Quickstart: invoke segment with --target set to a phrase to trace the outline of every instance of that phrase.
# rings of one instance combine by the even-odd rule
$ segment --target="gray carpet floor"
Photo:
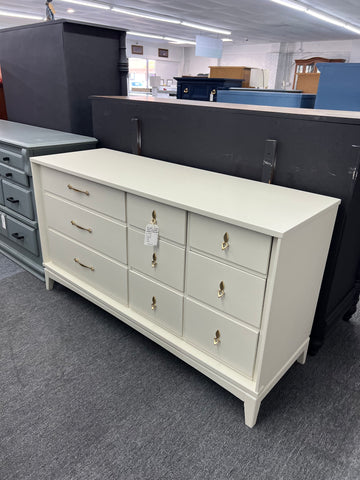
[[[0,255],[0,480],[7,480],[244,480],[356,480],[360,479],[360,316],[356,315],[350,322],[338,322],[317,355],[309,358],[304,366],[295,364],[263,401],[256,426],[251,430],[244,425],[242,402],[190,367],[113,317],[57,283],[51,292],[46,291],[44,284]]]

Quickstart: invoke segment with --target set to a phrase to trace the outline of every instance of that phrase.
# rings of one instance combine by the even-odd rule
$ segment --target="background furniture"
[[[313,58],[295,60],[295,70],[293,84],[293,89],[301,90],[304,93],[310,93],[315,94],[317,93],[318,85],[320,74],[317,67],[317,63],[334,62],[345,62],[345,59],[329,59],[321,57],[311,57]]]
[[[145,156],[227,174],[336,197],[342,200],[338,215],[316,312],[311,338],[311,352],[315,353],[323,341],[327,326],[355,311],[360,287],[358,268],[360,261],[360,215],[359,152],[360,114],[356,112],[328,112],[324,110],[299,109],[174,100],[169,99],[116,98],[94,97],[92,101],[94,130],[101,146],[127,152],[140,153]]]
[[[91,300],[169,350],[226,388],[245,402],[245,422],[250,428],[255,424],[261,400],[296,360],[305,361],[311,327],[339,200],[181,166],[110,150],[98,150],[31,158],[47,288],[52,288],[54,279]],[[154,241],[149,237],[156,227],[158,235]]]
[[[315,108],[341,110],[351,110],[360,111],[360,63],[324,63],[317,66],[320,71],[320,78],[317,96],[316,97]]]
[[[245,87],[250,87],[250,82],[251,68],[242,66],[210,66],[210,73],[209,77],[212,78],[243,79],[242,86]]]
[[[2,71],[8,119],[12,121],[84,135],[92,135],[91,108],[88,96],[94,94],[103,94],[114,95],[127,94],[127,84],[128,62],[126,56],[125,31],[118,29],[64,20],[58,20],[0,30],[0,63]]]
[[[278,92],[253,90],[245,90],[233,88],[223,90],[219,88],[217,95],[217,102],[222,102],[257,105],[279,106],[301,108],[313,108],[315,101],[315,95],[291,92],[292,91],[284,92]]]
[[[44,275],[42,264],[41,250],[38,235],[37,213],[33,196],[33,184],[29,158],[34,155],[44,155],[53,153],[96,148],[97,139],[93,138],[51,130],[0,120],[0,215],[1,219],[0,230],[0,252],[9,257],[39,278],[43,279]]]
[[[211,78],[203,77],[184,77],[173,77],[177,82],[177,98],[180,99],[203,100],[208,101],[216,101],[218,88],[237,87],[242,87],[242,79]]]

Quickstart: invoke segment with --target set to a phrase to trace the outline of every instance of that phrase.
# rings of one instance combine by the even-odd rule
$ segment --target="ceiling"
[[[247,42],[252,43],[266,43],[360,39],[360,35],[334,25],[329,24],[303,13],[266,0],[126,0],[104,0],[102,4],[133,9],[155,15],[159,14],[178,19],[231,30],[234,45]],[[219,37],[224,37],[224,35],[215,34],[179,25],[155,21],[79,5],[72,4],[59,0],[52,0],[56,13],[55,19],[65,18],[117,27],[139,32],[168,36],[190,40],[194,40],[197,34]],[[342,19],[360,28],[360,0],[302,0],[302,3]],[[0,10],[6,10],[45,16],[45,0],[0,0]],[[0,15],[0,28],[4,28],[32,23],[36,21],[17,18],[12,18]],[[76,11],[71,14],[66,11],[71,7]]]

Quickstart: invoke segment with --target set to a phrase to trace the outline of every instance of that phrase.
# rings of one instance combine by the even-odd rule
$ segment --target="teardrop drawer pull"
[[[223,281],[221,281],[219,285],[218,296],[218,298],[220,298],[224,296],[225,294],[225,286]]]
[[[74,187],[70,184],[67,185],[68,189],[73,190],[77,192],[82,193],[88,196],[91,194],[86,190],[87,191],[85,191],[78,189]]]
[[[80,262],[78,258],[74,258],[74,261],[78,264],[83,267],[92,270],[90,271],[95,271],[94,267],[88,266]]]
[[[216,345],[220,343],[221,342],[220,337],[220,332],[218,329],[215,333],[214,341],[214,345]]]
[[[227,250],[225,249],[229,248],[229,236],[228,232],[225,232],[223,239],[223,241],[221,245],[222,250]]]
[[[151,306],[152,310],[155,310],[157,306],[156,303],[156,299],[154,295],[152,298],[152,301]]]
[[[151,264],[152,268],[155,268],[157,264],[157,258],[156,253],[153,253],[152,258],[152,262]]]
[[[157,223],[156,212],[154,209],[152,212],[152,217],[151,222],[152,224],[156,224]]]

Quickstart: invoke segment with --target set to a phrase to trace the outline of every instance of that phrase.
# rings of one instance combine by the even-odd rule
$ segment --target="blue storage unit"
[[[277,91],[266,91],[234,89],[222,90],[219,89],[217,93],[217,102],[221,102],[241,104],[261,105],[287,107],[314,108],[314,106],[316,95],[293,92]]]
[[[317,95],[316,97],[315,108],[320,109],[345,110],[349,110],[360,111],[360,63],[320,63],[316,65],[320,72],[320,76]]]

